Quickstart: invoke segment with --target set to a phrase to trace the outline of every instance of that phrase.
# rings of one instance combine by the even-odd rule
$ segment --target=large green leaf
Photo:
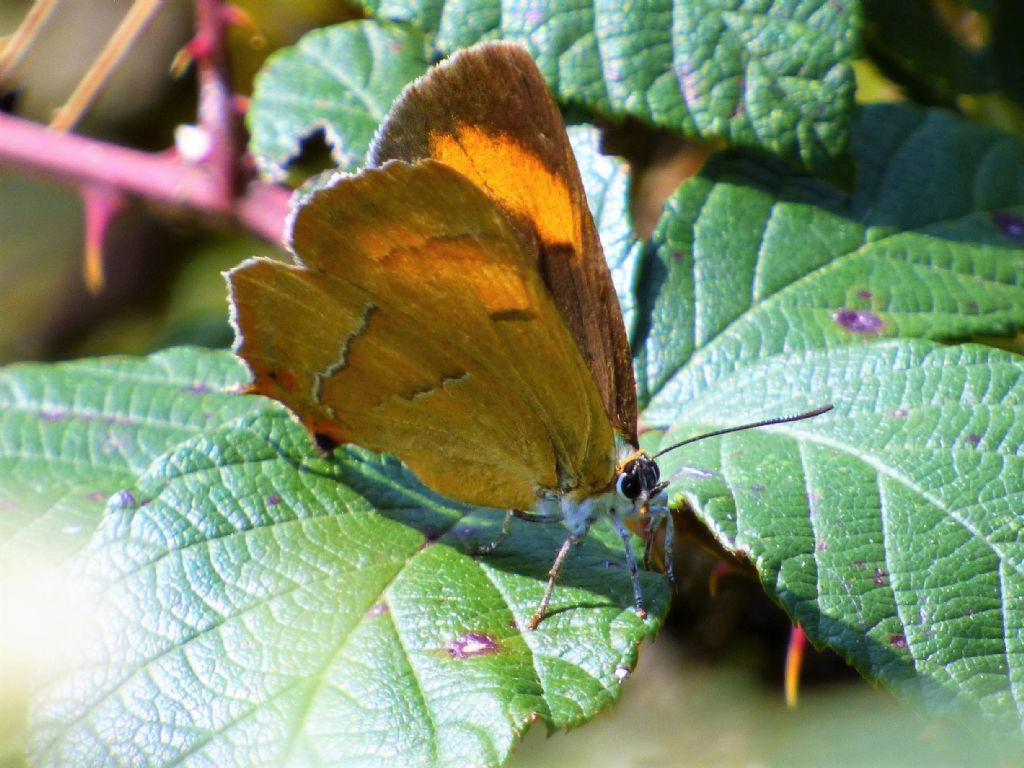
[[[751,558],[765,585],[818,644],[828,644],[852,661],[862,673],[940,709],[974,707],[996,719],[1024,716],[1024,519],[1023,362],[1020,357],[979,347],[943,347],[925,339],[955,339],[979,333],[1003,334],[1024,327],[1024,149],[1019,141],[941,113],[891,107],[865,110],[857,128],[858,187],[850,196],[771,162],[721,156],[671,199],[653,243],[657,251],[637,314],[651,321],[638,356],[640,386],[651,399],[644,417],[673,427],[665,442],[750,420],[779,416],[833,402],[835,412],[809,421],[706,441],[662,458],[666,474],[726,547]]]
[[[848,62],[856,48],[860,17],[860,3],[823,0],[789,0],[767,3],[751,0],[655,0],[637,4],[600,1],[557,0],[538,2],[377,0],[361,3],[379,18],[406,21],[435,36],[435,45],[445,54],[482,40],[500,38],[522,42],[529,48],[560,102],[583,106],[595,114],[618,120],[628,115],[694,137],[722,136],[734,144],[754,147],[799,161],[808,168],[833,172],[840,168],[847,151],[854,90],[853,74]]]
[[[56,658],[66,651],[60,644],[76,632],[75,618],[81,611],[65,569],[99,524],[108,497],[131,498],[131,486],[156,458],[185,440],[261,406],[220,390],[239,383],[244,373],[241,364],[227,355],[204,355],[182,350],[159,354],[147,359],[110,358],[53,365],[25,364],[0,370],[0,595],[4,628],[0,636],[0,739],[5,759],[13,766],[21,747],[25,700],[33,677],[48,674]]]
[[[181,350],[159,354],[147,359],[110,358],[53,365],[29,364],[11,366],[0,373],[0,562],[14,558],[34,558],[44,551],[58,558],[76,550],[89,537],[110,494],[130,486],[153,460],[180,442],[252,410],[253,406],[222,390],[241,381],[244,369],[238,361],[226,356],[208,356]]]
[[[425,41],[413,28],[426,33],[444,55],[489,38],[519,41],[529,48],[558,99],[606,119],[619,120],[629,116],[697,138],[716,137],[783,156],[816,171],[839,174],[846,165],[855,81],[848,60],[854,52],[859,19],[859,4],[800,0],[782,2],[661,0],[642,7],[600,2],[500,3],[495,0],[469,2],[366,2],[365,7],[380,19],[406,22],[406,29],[361,20],[311,32],[297,45],[276,53],[257,81],[249,121],[253,137],[251,149],[262,171],[275,177],[298,152],[301,140],[318,128],[324,129],[336,162],[347,170],[359,165],[376,127],[403,86],[426,70]]]
[[[404,86],[426,71],[425,44],[422,35],[410,29],[366,21],[354,21],[310,32],[295,46],[278,51],[270,58],[256,79],[248,123],[251,134],[250,150],[263,174],[280,179],[286,165],[300,153],[301,141],[317,130],[323,130],[334,160],[340,169],[351,170],[362,165],[370,143],[379,125]]]
[[[307,433],[283,409],[262,398],[235,396],[225,410],[250,409],[251,414],[194,435],[156,460],[131,488],[115,495],[71,583],[89,621],[75,629],[68,667],[36,698],[31,753],[35,765],[163,764],[274,765],[396,764],[484,765],[501,763],[522,731],[538,718],[550,727],[572,726],[590,718],[618,696],[619,683],[635,662],[638,642],[655,632],[668,605],[664,581],[652,573],[643,575],[652,618],[642,623],[633,612],[630,583],[616,534],[602,527],[575,550],[555,593],[551,614],[534,633],[522,629],[540,599],[552,558],[566,532],[562,526],[518,524],[509,540],[486,558],[472,557],[469,550],[497,534],[502,513],[453,505],[427,492],[395,461],[353,450],[325,459],[315,454]],[[111,379],[106,401],[133,403],[137,382]],[[178,352],[211,370],[232,362],[226,353]]]
[[[856,127],[857,190],[848,196],[805,176],[795,175],[773,163],[724,156],[679,190],[669,203],[653,242],[658,252],[640,314],[651,319],[644,345],[639,348],[638,380],[642,398],[650,398],[648,417],[669,424],[677,409],[724,374],[783,351],[862,344],[886,335],[954,339],[976,334],[1000,334],[1024,327],[1024,146],[1019,140],[939,112],[900,107],[865,108]]]
[[[833,349],[780,353],[724,375],[686,406],[666,441],[736,422],[739,403],[745,418],[778,415],[785,410],[833,401],[836,410],[826,416],[764,431],[741,433],[689,446],[663,458],[663,468],[725,546],[754,562],[767,590],[802,624],[814,642],[834,647],[864,674],[940,710],[972,708],[1003,722],[1024,720],[1024,371],[1022,357],[980,346],[944,347],[928,341],[898,340]]]

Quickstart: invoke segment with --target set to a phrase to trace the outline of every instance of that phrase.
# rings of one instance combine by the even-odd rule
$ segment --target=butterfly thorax
[[[657,463],[647,452],[630,447],[615,466],[615,473],[605,489],[597,493],[587,493],[577,489],[570,491],[552,491],[540,495],[534,510],[537,515],[549,519],[562,519],[571,531],[582,533],[603,516],[610,515],[619,519],[648,517],[651,500],[660,497],[667,484],[660,481],[660,473]]]

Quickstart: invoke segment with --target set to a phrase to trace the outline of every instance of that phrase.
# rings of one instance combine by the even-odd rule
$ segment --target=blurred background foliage
[[[536,730],[516,752],[512,765],[747,765],[1019,765],[1011,746],[980,738],[963,725],[925,719],[884,692],[867,685],[833,653],[809,653],[805,660],[799,709],[787,711],[781,685],[790,622],[753,581],[739,575],[725,575],[712,599],[708,587],[715,561],[692,546],[679,556],[680,588],[665,633],[645,652],[620,705],[581,731],[547,740]],[[245,235],[205,230],[140,207],[120,217],[105,239],[106,286],[94,296],[82,282],[83,209],[74,190],[0,171],[0,362],[65,359],[111,353],[141,354],[174,344],[227,345],[231,339],[221,272],[247,256],[273,252],[266,244]],[[1024,6],[1007,3],[908,0],[898,3],[866,2],[865,57],[856,64],[860,102],[910,100],[944,106],[1022,134]],[[194,32],[190,0],[167,0],[77,131],[86,135],[153,151],[172,146],[175,125],[195,121],[196,83],[191,70],[180,77],[170,75],[170,62]],[[110,0],[62,2],[7,87],[18,115],[44,122],[65,99],[119,22],[127,4]],[[359,15],[337,0],[239,0],[256,30],[233,29],[230,53],[236,92],[248,95],[254,75],[267,55],[312,29]],[[645,175],[669,180],[638,184],[639,207],[660,208],[657,198],[692,170],[691,155],[660,153]],[[10,34],[29,10],[29,0],[0,2],[0,36]],[[990,22],[994,7],[1002,8],[1002,25]]]
[[[268,247],[255,239],[200,229],[140,208],[118,218],[103,244],[107,283],[100,295],[90,295],[82,282],[83,212],[77,194],[68,188],[0,171],[0,298],[5,320],[0,327],[0,362],[31,359],[50,360],[118,352],[139,355],[177,342],[226,347],[232,337],[227,323],[224,285],[219,273],[248,255],[269,254]],[[177,79],[169,73],[173,58],[194,33],[192,3],[187,0],[166,0],[75,132],[141,149],[158,150],[173,146],[175,126],[195,121],[196,91],[194,67]],[[17,115],[45,123],[66,99],[125,14],[127,4],[105,0],[79,0],[59,4],[8,85]],[[233,29],[230,35],[232,71],[236,92],[249,94],[253,77],[267,55],[313,28],[353,18],[354,12],[342,3],[304,0],[297,2],[238,2],[257,30]],[[11,34],[33,3],[21,0],[6,0],[0,4],[0,37]]]

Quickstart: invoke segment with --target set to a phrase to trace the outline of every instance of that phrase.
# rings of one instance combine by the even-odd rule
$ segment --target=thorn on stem
[[[802,663],[807,642],[806,634],[800,625],[796,624],[791,628],[786,657],[784,686],[787,707],[791,710],[796,709],[798,701],[799,685]]]
[[[220,10],[222,20],[228,26],[237,27],[250,33],[250,44],[255,48],[261,48],[266,44],[266,39],[247,11],[235,4],[224,4]]]
[[[85,219],[85,233],[83,274],[84,282],[91,293],[98,294],[104,286],[103,259],[103,247],[105,236],[110,224],[124,208],[127,202],[123,193],[103,185],[90,184],[82,187],[80,191],[83,203]]]

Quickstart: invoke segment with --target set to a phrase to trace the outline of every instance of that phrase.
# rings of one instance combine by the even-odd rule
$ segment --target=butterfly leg
[[[516,515],[514,510],[508,510],[505,514],[501,529],[496,537],[487,543],[482,545],[472,547],[471,552],[472,556],[484,556],[490,554],[500,546],[511,533],[512,518]]]
[[[545,615],[556,583],[559,577],[573,545],[577,542],[586,534],[586,529],[582,533],[574,532],[570,533],[562,544],[548,573],[549,579],[543,596],[537,609],[529,621],[528,626],[530,630],[535,630]]]
[[[663,552],[665,568],[665,573],[673,590],[677,589],[674,573],[673,545],[674,537],[674,522],[670,514],[666,514],[664,517],[666,521],[665,537],[664,541]]]
[[[626,558],[632,584],[634,595],[636,613],[642,620],[648,616],[644,603],[641,584],[639,578],[637,562],[633,550],[631,533],[622,521],[617,515],[612,514],[611,518],[613,525],[623,541]]]
[[[536,523],[560,522],[564,517],[559,513],[550,515],[533,513],[519,510],[506,510],[501,529],[496,537],[487,543],[472,548],[470,553],[474,556],[485,556],[496,550],[510,535],[513,518]]]
[[[644,543],[643,564],[644,570],[651,570],[652,555],[657,532],[658,522],[652,518],[648,520],[644,533]]]
[[[565,518],[561,512],[549,514],[541,514],[518,510],[511,510],[510,514],[516,518],[529,522],[542,523],[560,522]]]

